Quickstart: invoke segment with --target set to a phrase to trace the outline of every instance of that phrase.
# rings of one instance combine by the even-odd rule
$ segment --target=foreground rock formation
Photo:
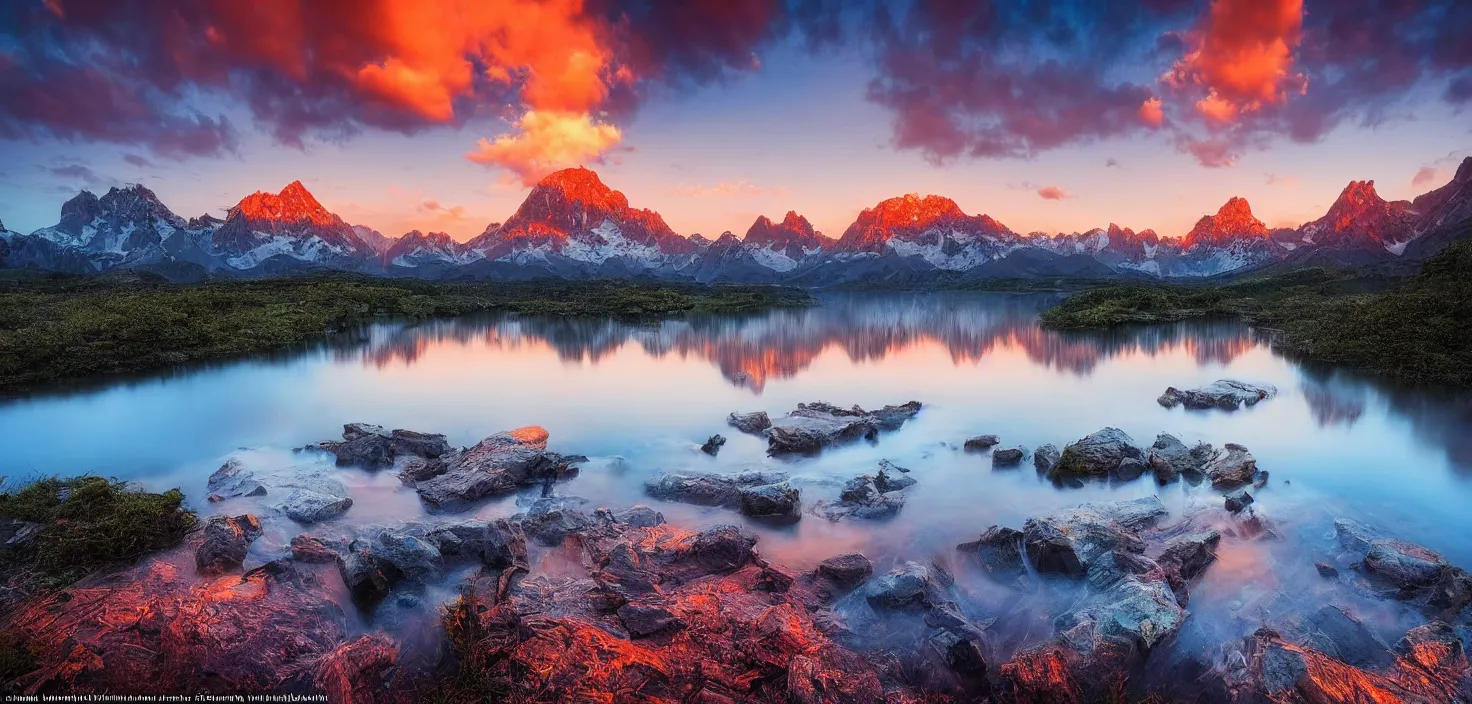
[[[881,430],[896,430],[920,411],[921,403],[913,401],[900,405],[888,405],[874,411],[867,411],[857,405],[847,410],[824,402],[801,404],[792,412],[771,422],[771,426],[766,429],[770,452],[774,454],[811,454],[830,446],[862,439],[875,439]]]
[[[1244,407],[1250,407],[1276,394],[1276,388],[1271,386],[1260,386],[1234,380],[1219,380],[1202,388],[1185,390],[1169,387],[1158,399],[1159,404],[1167,408],[1182,407],[1200,410],[1213,408],[1231,411]]]

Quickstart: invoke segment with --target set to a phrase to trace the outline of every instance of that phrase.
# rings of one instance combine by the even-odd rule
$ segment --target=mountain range
[[[969,215],[948,197],[911,195],[891,198],[863,210],[838,239],[826,237],[793,210],[778,221],[759,216],[741,238],[728,231],[714,239],[676,234],[656,211],[631,207],[624,194],[605,185],[596,173],[583,167],[558,171],[541,180],[505,223],[492,223],[477,237],[460,244],[444,233],[412,231],[394,238],[348,223],[322,206],[299,181],[275,193],[257,192],[243,198],[222,220],[207,214],[184,220],[141,184],[111,189],[101,198],[85,190],[63,204],[58,223],[25,235],[0,227],[0,265],[84,274],[126,268],[151,271],[182,282],[214,277],[262,277],[322,269],[438,279],[453,278],[619,277],[815,286],[1048,277],[1127,277],[1193,279],[1237,274],[1278,266],[1373,267],[1426,260],[1468,230],[1460,225],[1472,219],[1472,158],[1467,158],[1449,183],[1409,201],[1386,201],[1376,193],[1373,181],[1351,181],[1324,215],[1297,228],[1270,229],[1254,216],[1246,199],[1233,197],[1178,238],[1114,225],[1072,234],[1017,233],[986,214]]]

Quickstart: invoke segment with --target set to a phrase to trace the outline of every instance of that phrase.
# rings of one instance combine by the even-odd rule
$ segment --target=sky
[[[61,204],[83,187],[100,194],[116,184],[143,183],[180,216],[218,215],[254,190],[275,192],[296,179],[343,219],[395,236],[411,229],[447,232],[462,242],[512,214],[538,179],[556,168],[587,165],[638,207],[654,209],[680,234],[744,233],[756,216],[798,211],[828,235],[838,237],[864,207],[907,193],[947,195],[969,213],[988,213],[1016,231],[1073,232],[1113,224],[1178,236],[1233,196],[1244,196],[1268,226],[1295,226],[1321,216],[1350,179],[1373,180],[1385,199],[1408,199],[1448,181],[1472,146],[1472,5],[1451,0],[1125,0],[1037,2],[902,0],[259,0],[0,0],[0,222],[23,233],[57,223]]]

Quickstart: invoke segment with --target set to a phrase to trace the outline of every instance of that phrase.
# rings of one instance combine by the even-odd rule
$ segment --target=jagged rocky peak
[[[102,214],[102,207],[97,196],[88,190],[82,190],[77,195],[62,204],[60,220],[56,228],[74,236],[81,235],[85,226],[89,225]]]
[[[882,201],[874,207],[863,210],[855,221],[840,238],[838,248],[847,251],[861,251],[880,252],[891,239],[912,240],[934,231],[957,234],[970,238],[986,235],[1001,236],[1013,234],[1005,226],[986,215],[967,216],[952,199],[935,195],[920,196],[914,193]]]
[[[341,218],[328,211],[298,180],[290,183],[277,194],[258,191],[244,198],[231,212],[232,218],[235,214],[253,221],[266,221],[278,223],[309,223],[315,225],[335,225],[343,222]]]
[[[1266,238],[1269,234],[1266,225],[1254,216],[1247,200],[1240,197],[1232,197],[1213,215],[1202,217],[1182,240],[1182,246],[1188,248],[1200,245],[1213,246],[1226,246],[1237,240],[1249,238]]]
[[[195,230],[211,229],[217,228],[224,223],[223,219],[214,216],[208,213],[196,217],[190,218],[187,223],[188,229]]]
[[[606,211],[621,211],[629,207],[626,196],[619,191],[610,188],[603,183],[595,171],[583,167],[577,167],[557,171],[543,178],[533,189],[528,198],[528,203],[537,198],[559,197],[566,201],[579,203],[590,209],[596,209]]]
[[[775,223],[765,215],[759,216],[745,234],[744,241],[748,244],[776,250],[794,250],[798,253],[820,249],[832,245],[834,241],[816,231],[808,220],[794,211],[788,211],[780,223]]]
[[[1303,240],[1319,245],[1331,247],[1375,249],[1386,248],[1398,253],[1399,245],[1411,239],[1414,233],[1412,206],[1406,201],[1387,202],[1376,193],[1373,181],[1351,181],[1322,218],[1303,226]]]
[[[384,259],[389,263],[412,266],[428,260],[455,261],[461,252],[460,247],[447,233],[441,232],[425,233],[419,230],[412,230],[396,239],[384,253]]]
[[[293,181],[276,194],[258,191],[246,197],[230,210],[226,220],[211,236],[214,246],[221,251],[238,256],[254,252],[250,257],[233,259],[232,266],[253,266],[259,263],[256,258],[283,255],[299,260],[321,263],[328,259],[361,259],[373,255],[375,250],[336,214],[329,212],[299,181]]]

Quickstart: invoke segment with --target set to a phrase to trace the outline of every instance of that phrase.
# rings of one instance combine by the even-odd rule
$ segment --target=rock
[[[1036,470],[1040,473],[1049,474],[1062,456],[1056,445],[1050,443],[1042,446],[1037,449],[1034,454],[1034,463]]]
[[[341,645],[321,659],[312,678],[313,691],[324,694],[326,701],[348,703],[377,701],[393,688],[399,649],[387,635],[380,633],[362,635],[356,640]]]
[[[338,551],[319,538],[305,534],[301,534],[294,537],[290,542],[290,547],[294,561],[308,563],[326,563],[335,561],[338,556]]]
[[[880,430],[890,431],[899,429],[904,423],[918,414],[922,407],[921,403],[917,401],[910,401],[899,405],[886,405],[872,413]]]
[[[196,569],[203,574],[216,574],[229,571],[241,566],[246,556],[251,542],[262,533],[261,523],[254,515],[246,514],[233,517],[212,517],[203,530],[203,540],[195,552]]]
[[[1383,672],[1360,669],[1312,648],[1287,643],[1276,631],[1263,627],[1244,641],[1245,662],[1227,674],[1227,685],[1233,692],[1235,701],[1328,702],[1450,702],[1463,700],[1458,684],[1467,674],[1466,660],[1459,652],[1453,663],[1442,659],[1453,647],[1433,627],[1424,626],[1412,631],[1424,630],[1417,636],[1429,639]]]
[[[427,504],[437,509],[457,509],[486,496],[508,493],[519,487],[531,486],[543,481],[561,479],[575,473],[574,465],[586,458],[546,451],[548,432],[535,425],[489,436],[471,448],[444,456],[445,471],[437,476],[416,483],[416,490]]]
[[[745,515],[761,517],[776,517],[799,518],[801,514],[800,491],[785,483],[739,488],[740,511]]]
[[[212,497],[219,497],[219,500],[241,497],[266,496],[267,489],[242,462],[234,458],[230,458],[207,479],[206,492]]]
[[[725,445],[726,438],[718,434],[710,436],[700,449],[707,454],[714,456],[717,454],[721,446]]]
[[[1216,558],[1216,548],[1220,542],[1221,536],[1216,530],[1174,537],[1168,540],[1162,553],[1155,560],[1168,571],[1179,575],[1182,580],[1191,580],[1200,575]]]
[[[1204,464],[1203,473],[1211,480],[1213,487],[1220,489],[1232,489],[1252,483],[1257,467],[1255,459],[1246,447],[1233,443],[1228,443],[1224,446],[1227,454],[1215,458]]]
[[[1023,550],[1038,572],[1060,574],[1074,579],[1083,578],[1097,559],[1111,551],[1143,553],[1147,545],[1135,531],[1148,525],[1167,512],[1157,497],[1102,504],[1089,504],[1043,517],[1029,519],[1023,526]]]
[[[883,462],[874,480],[874,485],[876,489],[882,493],[886,493],[901,490],[918,483],[918,481],[912,477],[901,474],[897,475],[892,475],[887,472]]]
[[[452,449],[448,443],[445,435],[424,433],[402,429],[395,429],[389,434],[396,457],[408,455],[431,459],[435,459],[450,453]]]
[[[665,606],[656,602],[630,602],[618,608],[617,613],[619,619],[632,639],[644,638],[671,628],[683,627],[684,623]]]
[[[994,466],[1009,467],[1017,466],[1023,459],[1026,455],[1026,450],[1020,447],[1014,447],[1012,448],[1004,448],[993,450],[992,457]]]
[[[1461,671],[1465,673],[1468,667],[1463,641],[1454,628],[1444,621],[1433,621],[1410,630],[1394,645],[1394,651],[1426,672],[1439,673]]]
[[[799,408],[787,416],[777,419],[767,431],[769,452],[780,454],[808,454],[815,453],[826,447],[862,439],[876,439],[879,428],[878,422],[871,416],[861,412],[835,412],[826,404],[799,404]]]
[[[1000,443],[1000,441],[997,435],[991,434],[973,436],[964,441],[963,448],[966,450],[979,451],[988,449]]]
[[[621,524],[642,528],[653,527],[665,523],[665,517],[659,512],[646,505],[636,504],[637,505],[611,513],[614,521]]]
[[[1339,574],[1338,570],[1329,564],[1322,562],[1316,562],[1314,566],[1319,575],[1324,578],[1329,579],[1337,578]]]
[[[701,570],[697,573],[705,575],[730,572],[742,567],[751,561],[756,538],[742,533],[736,526],[724,525],[704,530],[696,535],[684,558]]]
[[[472,520],[434,528],[426,537],[437,545],[442,556],[452,558],[464,558],[474,560],[491,567],[503,568],[526,563],[526,546],[524,534],[504,518],[491,522]]]
[[[761,434],[772,425],[770,418],[766,412],[760,411],[751,413],[731,413],[727,420],[728,424],[743,432],[754,434]]]
[[[342,436],[345,441],[352,441],[371,436],[388,437],[388,432],[381,426],[358,422],[344,424]]]
[[[1334,527],[1337,540],[1341,547],[1360,556],[1369,551],[1370,547],[1370,541],[1374,539],[1376,533],[1366,526],[1354,520],[1342,518],[1334,520]]]
[[[1441,555],[1421,546],[1394,539],[1371,540],[1363,563],[1365,571],[1386,580],[1398,588],[1427,587],[1441,579],[1450,566]]]
[[[434,459],[450,453],[451,449],[444,435],[423,433],[404,429],[396,429],[390,432],[380,426],[363,423],[350,423],[344,425],[343,435],[344,441],[340,443],[324,443],[323,446],[335,454],[338,466],[358,466],[368,469],[377,469],[392,466],[398,457],[415,457]]]
[[[904,494],[897,492],[881,492],[877,487],[873,478],[866,475],[862,475],[848,482],[841,493],[839,502],[819,502],[813,507],[816,513],[830,520],[835,521],[850,517],[864,519],[879,519],[888,518],[898,513],[904,504]]]
[[[1072,631],[1069,636],[1076,639],[1082,636],[1092,639],[1103,637],[1124,639],[1145,652],[1177,633],[1188,614],[1177,602],[1168,585],[1160,580],[1143,580],[1134,576],[1128,576],[1116,582],[1106,590],[1087,599],[1083,607],[1061,617],[1057,626],[1060,631]],[[1099,646],[1089,644],[1080,649],[1092,650]]]
[[[877,610],[895,610],[928,607],[931,602],[929,595],[932,583],[932,575],[928,568],[916,562],[908,562],[874,581],[865,592],[865,596],[871,606]]]
[[[1271,386],[1258,386],[1234,380],[1219,380],[1199,389],[1181,390],[1170,386],[1159,399],[1157,403],[1169,409],[1181,404],[1190,409],[1203,409],[1216,408],[1224,410],[1236,410],[1243,406],[1251,406],[1274,395],[1277,390]]]
[[[1367,629],[1361,621],[1337,606],[1325,605],[1307,619],[1305,625],[1307,635],[1302,644],[1353,666],[1379,669],[1391,665],[1395,659],[1387,645]]]
[[[818,574],[828,578],[841,587],[847,589],[855,587],[869,578],[873,572],[872,562],[865,556],[859,553],[849,553],[828,558],[819,563],[816,569]]]
[[[1453,566],[1447,569],[1442,576],[1430,589],[1426,599],[1426,604],[1429,610],[1451,617],[1461,614],[1472,602],[1472,575],[1461,568]]]
[[[1157,436],[1148,453],[1147,464],[1155,474],[1158,483],[1163,485],[1176,480],[1183,474],[1200,474],[1203,461],[1202,457],[1211,454],[1210,445],[1199,445],[1197,450],[1187,448],[1177,437],[1163,433]]]
[[[1104,590],[1126,577],[1137,576],[1146,581],[1164,581],[1166,578],[1164,570],[1158,563],[1143,555],[1127,551],[1115,551],[1111,550],[1101,556],[1087,569],[1086,580],[1090,587],[1098,591]]]
[[[663,474],[645,482],[645,492],[651,497],[669,501],[675,501],[705,506],[720,506],[730,508],[739,508],[741,504],[741,489],[783,483],[789,478],[785,472],[766,470],[748,470],[743,472],[718,474],[704,473],[675,473]]]
[[[1115,472],[1115,477],[1122,481],[1132,481],[1143,475],[1147,470],[1147,466],[1141,459],[1130,457],[1125,457],[1120,463]]]
[[[585,499],[574,497],[544,497],[536,500],[520,523],[523,531],[528,537],[543,545],[550,546],[560,545],[567,536],[580,533],[593,526],[594,522],[590,515],[575,507],[586,503]]]
[[[394,530],[380,529],[372,536],[353,540],[348,546],[346,555],[340,557],[338,564],[341,578],[359,604],[374,605],[384,598],[394,586],[402,582],[424,583],[438,579],[442,570],[442,561],[439,549],[423,539]]]
[[[888,473],[892,476],[896,474],[907,474],[912,470],[899,466],[888,460],[880,460],[879,465],[880,471]]]
[[[349,497],[329,494],[305,488],[296,488],[290,492],[278,507],[288,517],[300,523],[309,524],[336,518],[346,512],[353,504],[353,499]]]
[[[1226,510],[1232,513],[1238,513],[1254,502],[1253,496],[1244,489],[1240,489],[1226,495],[1224,505]]]
[[[1022,547],[1024,535],[1022,531],[994,525],[989,528],[975,541],[959,544],[957,550],[973,557],[993,579],[1003,582],[1010,582],[1025,573],[1023,560]]]
[[[1049,477],[1082,476],[1102,477],[1112,474],[1125,458],[1142,458],[1143,453],[1126,433],[1116,428],[1107,427],[1065,447],[1058,462],[1050,473]]]
[[[445,462],[439,459],[428,459],[421,457],[408,457],[399,466],[398,476],[406,485],[413,486],[420,482],[443,474],[447,467]]]
[[[331,446],[331,451],[335,454],[337,466],[357,466],[366,469],[379,469],[393,465],[395,457],[391,439],[385,435],[366,433],[354,438]]]

